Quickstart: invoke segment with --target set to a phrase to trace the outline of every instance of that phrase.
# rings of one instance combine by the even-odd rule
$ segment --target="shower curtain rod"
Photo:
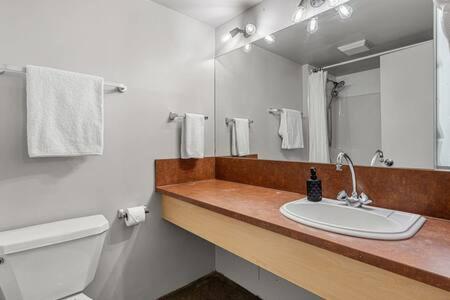
[[[332,68],[349,64],[365,60],[372,58],[379,57],[388,54],[396,52],[410,48],[424,44],[430,42],[428,41],[424,41],[426,42],[422,42],[411,45],[406,46],[390,50],[382,52],[367,56],[350,60],[335,64],[322,67],[313,69],[313,73],[321,70],[327,70]]]
[[[1,75],[7,72],[18,73],[26,73],[26,68],[24,67],[15,66],[11,65],[3,64],[0,68],[0,75]],[[118,89],[116,90],[122,93],[123,93],[127,91],[127,87],[123,84],[114,82],[105,81],[103,85],[111,87]]]

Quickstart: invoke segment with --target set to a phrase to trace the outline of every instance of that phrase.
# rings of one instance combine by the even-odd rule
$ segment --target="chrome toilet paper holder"
[[[117,212],[117,218],[120,219],[128,219],[128,216],[125,210],[126,209],[119,209]],[[144,206],[145,212],[145,214],[149,214],[150,211],[149,210],[146,206]]]

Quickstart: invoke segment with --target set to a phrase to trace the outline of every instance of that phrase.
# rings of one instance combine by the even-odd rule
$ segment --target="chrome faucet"
[[[349,197],[345,190],[339,192],[337,196],[337,200],[344,202],[349,206],[357,208],[372,203],[366,194],[362,193],[358,196],[357,189],[357,183],[356,176],[353,163],[350,157],[346,153],[342,152],[338,154],[336,161],[336,171],[342,171],[342,167],[344,164],[344,160],[346,161],[349,167],[351,173],[352,179],[352,193]]]
[[[375,166],[377,162],[383,163],[384,164],[388,167],[392,167],[394,165],[394,161],[390,159],[386,159],[382,150],[377,150],[372,158],[370,166]]]

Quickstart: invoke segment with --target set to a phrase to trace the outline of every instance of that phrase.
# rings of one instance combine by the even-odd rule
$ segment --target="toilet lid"
[[[64,300],[94,300],[90,298],[89,297],[82,293],[74,295],[73,295],[67,298],[61,299]]]

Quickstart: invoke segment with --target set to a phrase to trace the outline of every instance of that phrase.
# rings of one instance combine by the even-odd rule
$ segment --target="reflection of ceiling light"
[[[311,19],[310,20],[308,24],[307,29],[308,33],[312,34],[318,31],[319,27],[318,19],[319,18],[315,17]]]
[[[251,36],[257,32],[257,29],[255,25],[253,24],[247,24],[244,29],[241,29],[237,27],[233,29],[229,32],[225,34],[222,38],[222,42],[224,42],[224,43],[230,40],[236,36],[237,34],[241,33],[243,34],[245,38],[247,38]]]
[[[328,4],[332,7],[336,7],[336,11],[337,11],[341,19],[347,19],[351,17],[353,13],[353,9],[350,5],[344,4],[345,0],[328,0]],[[304,4],[305,0],[301,0],[296,10],[295,11],[292,19],[294,23],[300,23],[305,16],[306,12],[306,7]],[[311,18],[307,26],[308,33],[313,33],[317,31],[319,26],[317,17],[313,17],[315,18]],[[314,8],[322,6],[327,0],[309,0],[310,6]]]
[[[267,35],[264,39],[267,44],[273,44],[275,41],[275,37],[272,35]]]
[[[231,33],[227,33],[222,37],[222,41],[223,43],[227,42],[232,39],[233,35],[232,37]]]
[[[245,31],[244,36],[248,37],[256,33],[257,29],[255,25],[253,24],[247,24],[245,27]]]
[[[329,0],[329,4],[331,7],[335,7],[341,3],[341,0]]]
[[[246,44],[243,48],[243,51],[246,53],[252,52],[251,51],[253,47],[252,44],[248,43],[250,44]]]
[[[325,0],[310,0],[310,2],[311,6],[316,8],[321,6],[327,1]]]
[[[353,8],[350,6],[345,4],[338,6],[337,10],[341,19],[347,19],[351,17],[353,13]]]
[[[292,20],[294,23],[298,23],[301,22],[303,17],[306,10],[305,6],[303,4],[304,0],[301,0],[295,12],[294,13]]]

